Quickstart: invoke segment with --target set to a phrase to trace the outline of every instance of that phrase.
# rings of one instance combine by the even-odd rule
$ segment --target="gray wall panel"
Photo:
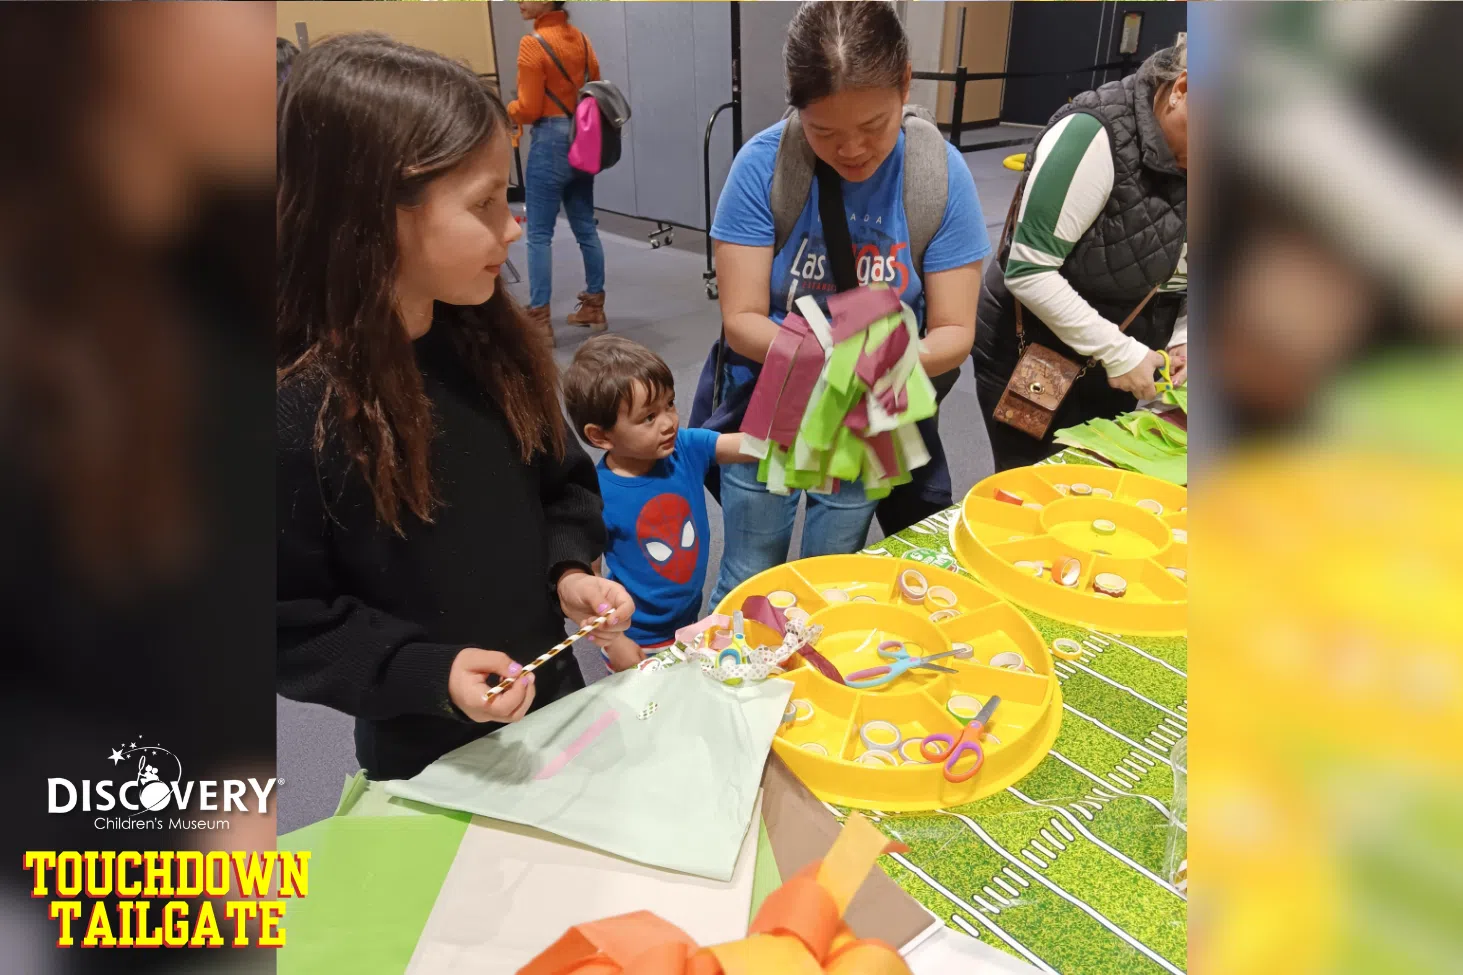
[[[635,147],[634,170],[640,216],[694,226],[701,223],[700,160],[695,83],[695,57],[692,3],[624,4],[633,83],[631,135]]]
[[[741,4],[743,67],[744,136],[749,139],[781,118],[786,108],[783,63],[783,46],[788,26],[798,7],[796,2],[759,2]]]

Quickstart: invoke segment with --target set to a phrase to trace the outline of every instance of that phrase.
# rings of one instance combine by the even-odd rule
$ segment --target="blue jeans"
[[[586,293],[603,293],[605,284],[604,256],[594,219],[593,178],[574,171],[567,160],[573,125],[566,117],[540,119],[533,127],[531,143],[525,168],[528,265],[531,307],[548,306],[552,295],[552,241],[561,204],[581,250],[585,267]]]
[[[721,500],[724,524],[724,549],[718,578],[709,606],[714,608],[731,590],[756,574],[787,561],[797,507],[802,492],[795,491],[784,497],[772,494],[757,479],[757,463],[728,465],[721,468]],[[838,494],[809,494],[800,550],[803,558],[831,554],[850,554],[864,547],[877,502],[867,499],[860,482],[840,482]]]

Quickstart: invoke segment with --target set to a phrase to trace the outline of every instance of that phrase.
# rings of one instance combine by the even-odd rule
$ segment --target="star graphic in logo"
[[[114,766],[122,760],[122,753],[120,749],[113,749],[107,760],[113,761]]]

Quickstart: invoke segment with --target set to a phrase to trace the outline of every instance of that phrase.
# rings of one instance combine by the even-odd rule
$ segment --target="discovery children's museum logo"
[[[47,779],[49,814],[111,813],[115,815],[95,817],[93,827],[100,830],[167,829],[228,829],[229,820],[191,820],[179,818],[191,812],[248,812],[267,813],[269,801],[278,782],[274,779],[184,780],[182,763],[172,751],[159,745],[147,745],[134,742],[112,748],[107,758],[116,772],[111,778],[74,780],[56,777]],[[181,814],[164,821],[163,814]]]

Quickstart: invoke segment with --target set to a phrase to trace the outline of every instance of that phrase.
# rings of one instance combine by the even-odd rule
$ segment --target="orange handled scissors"
[[[921,753],[926,760],[932,762],[944,762],[944,776],[948,782],[957,783],[966,781],[973,777],[983,765],[984,753],[979,742],[993,713],[1001,701],[998,696],[992,696],[971,722],[962,729],[958,737],[943,733],[930,734],[921,741]],[[973,752],[975,757],[974,765],[958,773],[954,771],[955,766],[967,752]]]

